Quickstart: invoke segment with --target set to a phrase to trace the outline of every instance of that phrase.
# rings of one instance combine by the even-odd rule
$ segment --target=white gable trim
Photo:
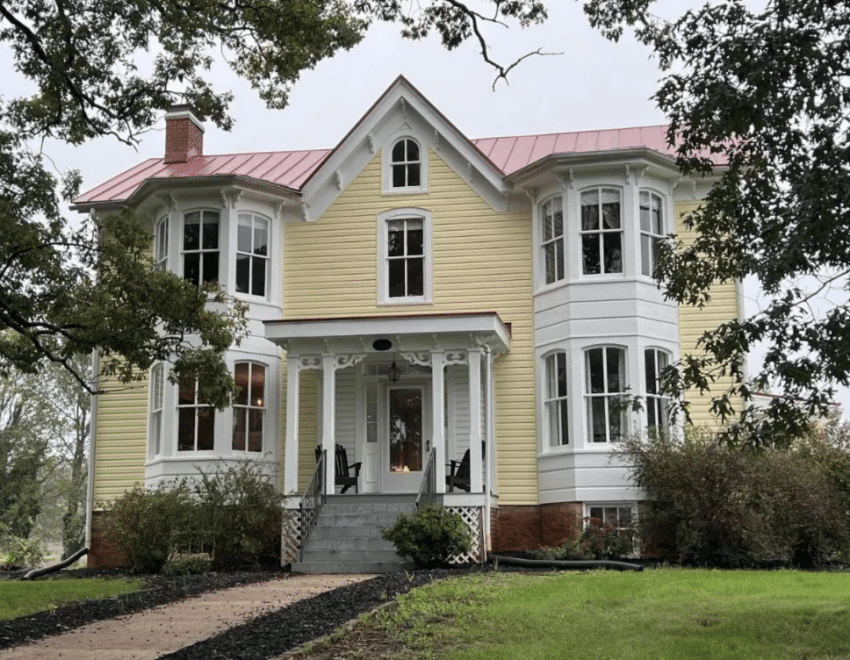
[[[399,78],[342,141],[310,178],[302,189],[303,198],[309,209],[307,220],[315,220],[327,210],[341,192],[376,156],[381,157],[382,151],[388,143],[399,137],[405,126],[409,127],[411,136],[419,141],[425,158],[429,151],[434,151],[496,211],[507,211],[505,195],[507,191],[501,172],[403,78]]]

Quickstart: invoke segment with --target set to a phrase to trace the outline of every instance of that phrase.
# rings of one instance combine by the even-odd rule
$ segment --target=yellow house
[[[667,426],[666,399],[658,392],[656,376],[662,368],[693,348],[702,331],[739,313],[736,287],[717,287],[712,307],[697,311],[668,302],[652,278],[656,245],[705,194],[711,181],[680,176],[663,126],[470,140],[403,78],[398,78],[333,150],[205,156],[202,125],[187,106],[174,107],[167,117],[165,158],[146,161],[74,200],[77,211],[103,213],[127,204],[149,217],[156,264],[196,282],[215,281],[248,304],[249,337],[226,357],[243,392],[230,410],[204,416],[194,388],[169,384],[166,364],[156,365],[143,386],[95,397],[88,526],[92,564],[109,562],[98,535],[103,512],[97,509],[137,483],[150,485],[236,462],[251,461],[277,476],[294,512],[284,532],[284,559],[303,571],[392,570],[399,559],[379,541],[379,529],[417,501],[436,501],[461,513],[476,537],[470,559],[482,560],[488,550],[521,550],[561,542],[588,515],[628,526],[641,498],[615,454],[619,437]],[[706,401],[692,401],[694,421],[711,424]],[[642,411],[626,411],[618,403],[625,394],[642,398]]]

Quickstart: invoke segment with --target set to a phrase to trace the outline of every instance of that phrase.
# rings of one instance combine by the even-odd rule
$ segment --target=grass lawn
[[[144,581],[138,580],[91,578],[83,579],[59,579],[28,581],[0,581],[0,620],[12,619],[70,603],[89,599],[109,597],[140,590],[144,585]]]
[[[365,625],[381,628],[404,646],[404,650],[371,658],[443,658],[453,660],[542,659],[717,659],[824,660],[850,657],[850,573],[812,573],[783,570],[774,572],[663,569],[632,573],[608,572],[541,574],[490,573],[440,581],[416,590],[401,598],[397,609],[380,612]]]

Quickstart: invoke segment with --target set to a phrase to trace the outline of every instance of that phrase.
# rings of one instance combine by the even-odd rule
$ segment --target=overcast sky
[[[292,89],[289,108],[268,111],[251,88],[221,64],[211,72],[219,90],[234,92],[235,100],[230,110],[236,124],[229,134],[208,123],[203,146],[206,154],[334,147],[398,75],[402,74],[469,138],[474,138],[665,124],[664,116],[651,100],[660,75],[650,51],[626,34],[617,44],[609,42],[589,26],[579,2],[552,0],[548,3],[550,18],[544,25],[522,30],[490,26],[488,33],[492,58],[504,64],[538,48],[553,55],[529,57],[510,73],[508,84],[500,80],[493,90],[494,70],[482,60],[477,43],[470,41],[451,53],[443,50],[436,35],[417,43],[400,38],[397,25],[375,24],[360,45],[305,72]],[[163,156],[165,123],[161,120],[135,149],[105,138],[74,149],[59,143],[45,145],[58,170],[81,169],[84,191],[148,158]],[[12,71],[9,50],[0,49],[0,71],[4,72],[0,93],[8,97],[26,89],[26,82],[4,74]],[[696,3],[691,0],[663,0],[655,9],[664,15]],[[747,313],[757,310],[756,289],[746,286]],[[845,410],[850,409],[850,393],[843,391],[838,398]],[[752,0],[751,5],[762,5],[764,0]]]

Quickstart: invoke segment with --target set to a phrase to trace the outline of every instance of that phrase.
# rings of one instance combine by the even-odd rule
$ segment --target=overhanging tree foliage
[[[90,219],[73,229],[62,216],[61,206],[79,192],[80,175],[70,172],[59,181],[51,174],[39,145],[48,137],[76,145],[106,135],[132,146],[173,102],[187,102],[225,131],[233,123],[227,111],[232,94],[215,88],[206,77],[214,59],[222,54],[236,73],[248,80],[270,107],[284,108],[291,86],[301,72],[361,41],[371,20],[398,22],[407,38],[420,38],[435,30],[449,50],[471,37],[479,43],[484,59],[504,78],[515,64],[498,65],[487,48],[484,28],[508,21],[524,26],[546,19],[540,0],[483,0],[473,3],[445,0],[409,4],[395,0],[194,0],[188,3],[165,0],[0,0],[0,42],[11,47],[17,72],[37,85],[34,95],[15,97],[0,83],[0,372],[15,368],[33,373],[44,358],[63,365],[90,391],[97,388],[75,369],[73,358],[97,349],[102,357],[101,372],[125,382],[141,377],[156,360],[172,360],[171,378],[200,377],[202,398],[220,407],[226,405],[234,387],[223,360],[224,351],[239,338],[244,328],[243,308],[231,304],[228,312],[214,313],[207,304],[209,292],[201,292],[171,274],[155,271],[147,255],[152,237],[128,211],[105,219],[100,227]],[[198,335],[201,345],[189,345],[187,335]]]
[[[848,114],[850,110],[850,5],[844,0],[769,0],[764,10],[754,11],[742,0],[712,1],[669,22],[651,14],[655,0],[588,0],[583,5],[592,25],[615,42],[630,27],[641,42],[652,48],[665,75],[654,98],[670,120],[669,139],[678,145],[678,163],[685,173],[697,176],[712,170],[707,154],[723,152],[728,164],[702,206],[685,221],[697,231],[693,245],[672,245],[661,260],[660,273],[668,295],[677,302],[704,306],[711,298],[711,284],[755,278],[770,300],[758,313],[742,320],[732,320],[705,334],[700,342],[707,355],[685,357],[667,386],[680,394],[687,386],[707,390],[718,378],[731,376],[733,385],[724,392],[712,392],[714,412],[737,423],[729,428],[727,439],[756,446],[786,443],[805,432],[813,416],[826,414],[837,385],[850,385],[850,150]],[[773,386],[783,395],[772,400],[765,416],[732,402]],[[761,372],[746,383],[740,367],[756,342],[765,342],[767,352]],[[825,309],[818,301],[826,291],[833,294]]]

